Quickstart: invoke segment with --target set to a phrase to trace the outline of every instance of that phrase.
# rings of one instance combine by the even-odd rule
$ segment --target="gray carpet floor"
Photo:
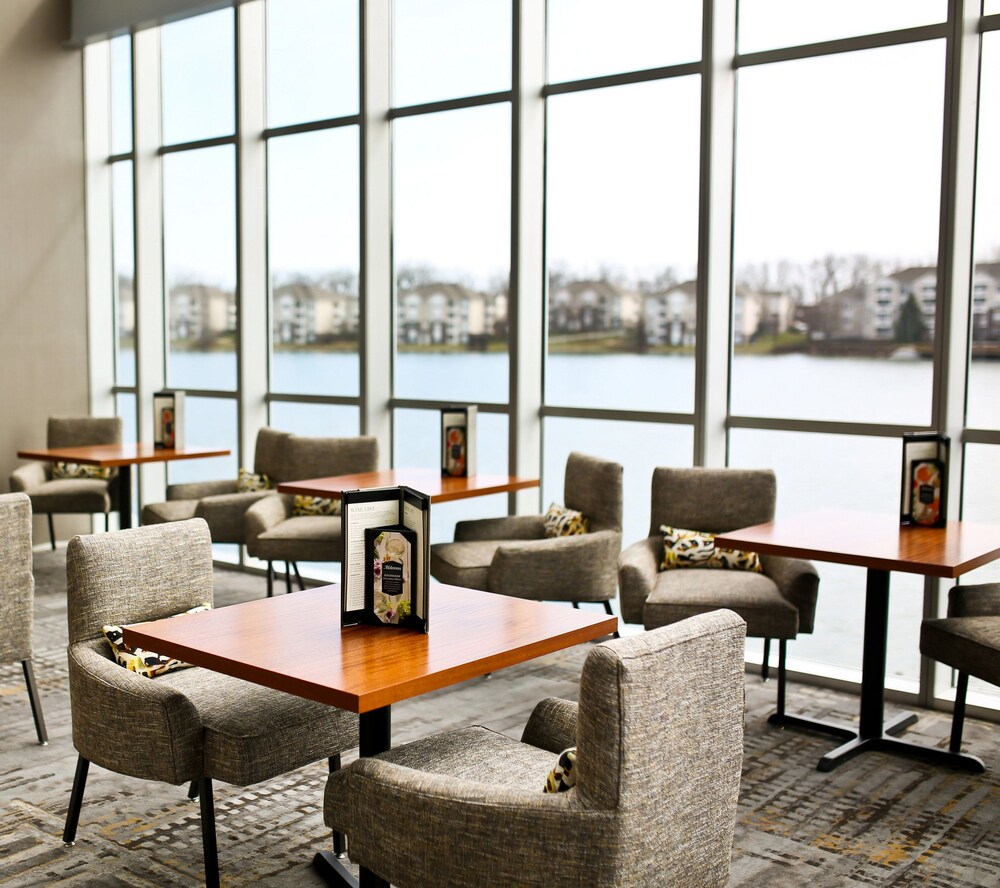
[[[988,773],[975,776],[879,753],[865,755],[826,775],[814,769],[818,758],[835,744],[826,736],[769,727],[765,719],[773,707],[774,687],[748,674],[745,757],[731,884],[741,886],[942,886],[1000,886],[1000,729],[971,719],[965,733],[966,747],[987,761]],[[66,667],[65,561],[63,551],[36,553],[34,661],[50,735],[48,747],[38,747],[19,665],[0,665],[0,884],[7,886],[189,886],[202,882],[198,803],[187,800],[184,788],[139,781],[92,767],[75,847],[65,849],[60,839],[76,758],[72,745]],[[223,885],[310,886],[323,884],[308,866],[314,851],[329,846],[321,809],[326,765],[319,764],[247,789],[217,785],[216,812]],[[585,645],[393,706],[393,736],[397,743],[463,724],[482,723],[517,737],[535,701],[549,695],[575,698],[581,664],[590,646]],[[788,707],[812,716],[851,720],[857,713],[857,697],[791,684]],[[264,596],[264,578],[216,570],[217,606]],[[949,716],[924,711],[908,734],[925,743],[947,746]]]

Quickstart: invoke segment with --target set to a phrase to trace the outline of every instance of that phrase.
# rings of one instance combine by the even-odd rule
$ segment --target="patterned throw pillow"
[[[245,468],[240,467],[238,475],[237,488],[237,492],[252,492],[270,489],[272,485],[268,474],[256,474]]]
[[[111,468],[98,466],[57,461],[53,464],[52,475],[53,479],[89,479],[108,480],[111,475]]]
[[[663,525],[659,528],[664,537],[665,546],[663,558],[660,567],[660,571],[678,568],[718,568],[762,572],[762,566],[757,552],[723,548],[715,546],[715,534],[675,528]]]
[[[133,648],[124,643],[122,627],[117,625],[103,625],[102,630],[112,649],[116,662],[130,671],[151,678],[169,671],[190,667],[192,665],[176,659],[139,648]],[[183,613],[196,613],[213,609],[210,603],[205,602]]]
[[[548,774],[543,793],[555,793],[567,791],[576,785],[575,767],[576,755],[576,747],[572,747],[561,752],[553,770]]]
[[[580,512],[554,503],[551,504],[544,517],[545,533],[547,537],[555,537],[586,534],[589,528],[588,519]]]
[[[292,516],[339,516],[341,512],[341,500],[337,498],[328,498],[300,495],[295,495]]]

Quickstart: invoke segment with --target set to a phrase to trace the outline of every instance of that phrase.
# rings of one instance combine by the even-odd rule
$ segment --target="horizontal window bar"
[[[453,406],[459,403],[469,403],[459,399],[447,400],[414,399],[398,398],[390,398],[389,403],[390,409],[414,409],[437,410]],[[478,411],[482,413],[488,413],[505,414],[509,412],[509,406],[505,404],[489,403],[476,403]]]
[[[159,156],[183,151],[187,151],[227,145],[235,145],[237,140],[236,135],[231,135],[209,139],[199,140],[162,146],[158,150]]]
[[[227,391],[200,389],[184,388],[166,386],[166,390],[171,390],[182,391],[187,397],[196,398],[211,398],[220,399],[235,400],[239,397],[236,391]]]
[[[736,55],[734,64],[736,68],[863,50],[945,38],[948,34],[948,23],[936,24],[816,43]]]
[[[1000,445],[1000,430],[991,430],[966,428],[963,433],[962,439],[964,444],[985,444]]]
[[[1000,30],[1000,14],[995,14],[993,15],[985,16],[981,19],[980,26],[980,32],[982,33]]]
[[[702,68],[701,62],[688,63],[596,77],[545,85],[542,90],[542,96],[548,96],[621,85],[699,74]]]
[[[847,435],[881,437],[901,437],[905,432],[930,430],[929,427],[917,425],[862,423],[855,423],[843,421],[802,420],[740,416],[730,416],[727,421],[727,428],[734,428]]]
[[[335,128],[354,125],[360,125],[361,118],[359,114],[351,115],[277,127],[264,129],[263,135],[265,139]]]
[[[270,403],[289,403],[322,404],[360,407],[361,403],[360,397],[354,396],[314,395],[305,394],[299,395],[293,394],[272,392],[265,395],[265,402]]]
[[[512,101],[513,95],[512,91],[508,90],[501,92],[486,94],[465,98],[446,100],[390,109],[386,117],[390,120],[405,117],[480,106],[492,104],[498,104]]]
[[[110,165],[124,161],[134,161],[134,152],[130,151],[112,155],[108,157],[107,162]]]
[[[126,394],[137,395],[137,390],[136,386],[113,385],[111,389],[113,395]]]
[[[689,425],[695,423],[693,414],[593,408],[564,407],[544,405],[540,409],[539,414],[544,418],[550,417],[620,421]]]

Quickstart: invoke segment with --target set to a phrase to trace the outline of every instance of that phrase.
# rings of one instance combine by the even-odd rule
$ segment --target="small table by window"
[[[541,486],[539,479],[513,476],[478,474],[466,477],[442,477],[440,470],[417,468],[399,468],[280,483],[277,488],[278,493],[333,498],[339,498],[342,492],[346,490],[401,486],[409,486],[430,496],[432,502],[443,502],[498,493],[507,493]]]

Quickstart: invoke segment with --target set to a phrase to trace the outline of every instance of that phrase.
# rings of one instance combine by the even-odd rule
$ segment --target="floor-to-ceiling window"
[[[172,465],[169,481],[233,474],[262,422],[303,434],[346,435],[370,432],[376,416],[386,463],[435,467],[439,459],[438,409],[452,403],[479,404],[479,469],[543,474],[542,505],[561,500],[564,462],[571,449],[613,458],[625,466],[625,544],[647,534],[651,468],[700,462],[776,468],[779,515],[826,505],[894,512],[898,505],[900,436],[906,430],[948,425],[957,458],[952,497],[967,519],[1000,521],[992,489],[1000,441],[993,354],[1000,345],[1000,239],[996,210],[1000,6],[969,0],[835,4],[821,16],[796,1],[744,0],[698,4],[548,0],[543,19],[534,3],[377,0],[251,0],[128,37],[115,37],[106,48],[110,88],[86,98],[108,118],[108,293],[115,326],[109,376],[127,428],[146,433],[141,408],[154,385],[188,390],[191,442],[229,445],[233,458]],[[797,669],[853,680],[860,666],[863,574],[855,569],[823,565],[817,628],[789,649]],[[894,575],[889,686],[914,691],[921,677],[916,630],[934,585]],[[435,507],[433,539],[449,539],[457,519],[506,512],[506,496]],[[981,61],[978,121],[966,128],[958,111],[971,89],[953,62],[958,45]],[[978,152],[974,196],[949,158]],[[952,268],[970,266],[969,291],[954,295]],[[522,240],[537,218],[538,267]],[[975,248],[965,253],[954,231],[973,224]],[[977,20],[982,42],[965,39],[959,18]],[[732,187],[718,186],[720,156],[732,174]],[[937,691],[947,698],[950,675],[938,668]],[[528,461],[517,438],[542,442]],[[986,567],[969,581],[1000,576]],[[537,89],[522,84],[537,69]]]

